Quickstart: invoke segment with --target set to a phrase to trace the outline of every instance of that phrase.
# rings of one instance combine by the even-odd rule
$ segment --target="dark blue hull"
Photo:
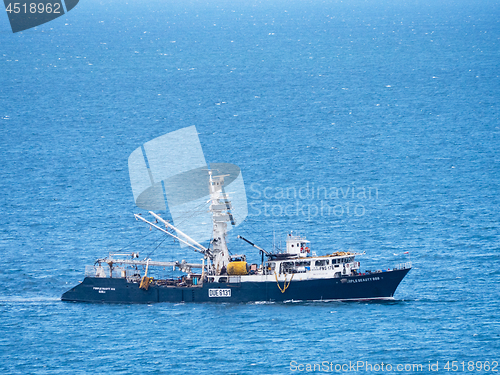
[[[86,277],[83,282],[63,294],[61,299],[65,301],[103,303],[131,303],[186,302],[229,302],[233,303],[252,302],[281,302],[293,300],[302,301],[391,299],[401,281],[410,270],[409,268],[384,272],[338,278],[298,281],[292,281],[283,294],[275,281],[259,282],[224,283],[204,283],[200,286],[168,286],[150,285],[148,290],[139,289],[139,283],[132,283],[123,278],[106,278]],[[278,285],[283,289],[283,282]]]

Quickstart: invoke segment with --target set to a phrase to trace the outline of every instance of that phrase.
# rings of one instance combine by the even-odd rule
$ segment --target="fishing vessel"
[[[93,266],[87,266],[84,280],[63,294],[61,300],[66,301],[100,303],[210,302],[223,303],[352,300],[393,300],[396,289],[411,268],[411,262],[403,263],[393,268],[362,272],[356,257],[363,254],[349,251],[337,251],[324,255],[318,255],[305,237],[293,232],[287,234],[285,250],[269,252],[240,236],[237,237],[261,252],[261,262],[249,264],[245,254],[230,254],[227,243],[228,224],[234,221],[230,196],[224,190],[224,175],[213,175],[213,170],[208,170],[209,209],[212,217],[212,238],[208,246],[204,246],[154,212],[149,212],[154,219],[149,220],[136,213],[135,218],[172,237],[202,255],[201,263],[191,263],[184,261],[166,262],[140,258],[139,253],[134,252],[125,256],[121,254],[109,254],[107,258],[98,259]],[[166,278],[156,276],[154,269],[173,269],[182,271],[182,276]]]

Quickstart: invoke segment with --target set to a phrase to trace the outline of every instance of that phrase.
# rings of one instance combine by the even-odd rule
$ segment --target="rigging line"
[[[145,233],[147,234],[126,245],[117,251],[120,252],[130,246],[139,241],[143,239],[151,233],[152,232],[147,232],[149,233]]]
[[[261,236],[262,237],[264,244],[260,245],[263,246],[273,248],[273,241],[263,232],[252,231],[244,230],[240,230],[240,231],[248,236],[248,238],[258,238],[254,241],[260,241],[258,240]],[[280,251],[282,251],[278,244],[275,244],[276,249]]]
[[[201,209],[205,207],[208,207],[210,202],[206,202],[204,201],[202,202],[195,207],[195,209]]]
[[[265,240],[268,244],[268,246],[273,247],[273,245],[279,250],[281,251],[282,250],[278,244],[274,242],[277,242],[275,241],[270,238],[270,234],[264,233],[265,232],[260,232]],[[278,233],[278,237],[281,238],[282,236],[282,235]]]
[[[166,238],[170,239],[170,236],[167,235],[167,233],[161,233],[158,238],[157,236],[152,242],[154,242],[150,245],[153,246],[159,241],[161,241],[160,244],[164,242]],[[169,228],[170,227],[165,226],[165,231],[171,234],[176,232]],[[173,243],[175,243],[179,241],[174,238],[172,239]],[[159,246],[158,244],[157,248]]]
[[[171,238],[169,236],[165,235],[163,240],[145,257],[148,258],[155,252],[153,251],[156,251],[160,245],[162,245],[163,241],[164,243],[167,238]]]
[[[151,251],[152,252],[145,257],[148,258],[165,240],[170,237],[165,234],[162,235],[164,236],[153,236],[151,240],[151,244],[146,247],[152,247],[156,245],[156,247]],[[152,233],[150,228],[150,231],[148,231],[148,234]],[[168,227],[166,230],[168,231]],[[157,232],[155,231],[154,231],[155,233]],[[155,244],[159,243],[158,244],[158,245]],[[146,236],[142,237],[143,238]]]
[[[203,212],[199,211],[198,212],[194,212],[189,215],[184,215],[179,218],[182,220],[177,220],[176,225],[176,226],[180,226],[187,222],[191,221],[194,218],[201,213]]]
[[[182,224],[200,213],[203,213],[207,211],[208,207],[207,203],[201,203],[201,204],[197,206],[192,210],[187,211],[184,215],[180,215],[181,222],[180,220],[179,222],[175,224],[178,226]]]
[[[179,215],[177,219],[175,221],[175,226],[180,227],[178,226],[182,226],[184,223],[188,222],[194,218],[192,217],[194,217],[202,211],[198,211],[196,212],[191,212],[189,215],[185,213],[186,214]]]

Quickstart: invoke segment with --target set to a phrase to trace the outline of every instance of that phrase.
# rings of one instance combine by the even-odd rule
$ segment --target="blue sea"
[[[392,0],[146,1],[82,0],[72,11],[53,21],[13,35],[5,12],[0,17],[0,368],[2,374],[265,374],[326,373],[492,373],[500,371],[500,7],[498,1]],[[229,233],[232,252],[246,252],[251,262],[260,262],[259,252],[235,238],[239,234],[270,250],[290,229],[305,234],[318,255],[340,250],[367,252],[360,259],[362,269],[384,269],[411,260],[413,267],[396,292],[394,301],[381,303],[351,302],[264,304],[199,304],[107,305],[60,302],[61,294],[83,279],[86,265],[122,249],[149,253],[162,238],[134,219],[133,213],[144,212],[134,204],[127,161],[131,152],[154,138],[195,124],[207,162],[238,164],[244,179],[248,203],[248,218]],[[167,240],[154,251],[155,259],[199,261],[199,255]]]

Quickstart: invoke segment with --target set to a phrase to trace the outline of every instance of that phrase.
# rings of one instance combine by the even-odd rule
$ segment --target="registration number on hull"
[[[208,292],[209,297],[231,297],[231,289],[209,289]]]

